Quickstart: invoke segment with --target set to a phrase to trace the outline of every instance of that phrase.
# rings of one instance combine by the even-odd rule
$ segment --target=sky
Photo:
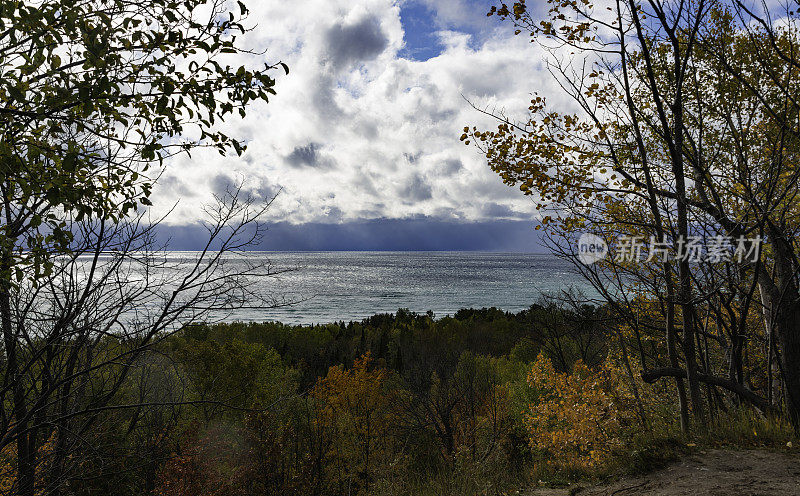
[[[497,124],[470,106],[502,111],[511,116],[524,117],[532,92],[556,93],[544,66],[541,50],[524,36],[514,36],[511,25],[486,16],[490,2],[467,0],[250,0],[250,32],[238,41],[265,54],[258,56],[271,62],[282,61],[291,67],[288,75],[277,74],[276,97],[251,107],[246,118],[225,122],[224,131],[245,140],[248,147],[243,157],[223,157],[208,149],[172,159],[154,192],[154,202],[163,210],[176,206],[167,220],[184,250],[192,242],[203,203],[233,183],[243,182],[245,191],[264,199],[278,194],[265,219],[273,227],[260,249],[467,249],[542,252],[534,227],[536,214],[533,202],[501,181],[474,146],[465,146],[459,139],[464,125],[492,128]]]

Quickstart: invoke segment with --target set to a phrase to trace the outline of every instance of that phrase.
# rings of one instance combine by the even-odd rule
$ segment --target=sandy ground
[[[582,487],[578,485],[565,489],[536,489],[526,494],[530,496],[620,496],[639,495],[656,496],[701,495],[726,496],[730,495],[767,496],[800,495],[800,456],[764,451],[744,451],[711,450],[695,454],[662,470],[640,477],[626,478],[609,485]]]

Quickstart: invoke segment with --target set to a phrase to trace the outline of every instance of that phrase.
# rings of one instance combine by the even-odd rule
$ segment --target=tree
[[[13,1],[0,2],[0,64],[4,69],[0,82],[0,148],[3,210],[2,235],[2,280],[34,278],[50,269],[49,251],[66,249],[73,235],[65,228],[68,219],[99,218],[117,221],[135,209],[137,204],[148,204],[153,180],[159,173],[151,167],[174,154],[201,146],[213,146],[223,154],[230,150],[241,154],[245,145],[215,129],[215,124],[236,112],[244,117],[246,106],[274,94],[275,81],[268,73],[277,66],[268,64],[262,69],[234,68],[224,62],[253,53],[239,46],[237,35],[245,32],[247,9],[241,1],[233,11],[223,0],[148,0],[132,3],[116,0],[44,1],[33,4]]]
[[[620,451],[625,442],[622,432],[625,425],[633,423],[632,399],[621,394],[620,379],[609,366],[594,372],[578,359],[570,372],[558,372],[546,357],[539,355],[528,375],[528,384],[535,391],[536,400],[531,403],[525,419],[529,434],[529,442],[534,449],[544,450],[550,457],[547,463],[568,465],[584,468],[601,465]]]
[[[231,266],[225,259],[250,245],[262,235],[258,219],[266,207],[238,199],[235,191],[213,210],[207,249],[184,259],[174,259],[153,236],[158,224],[142,224],[142,217],[108,226],[102,221],[67,225],[77,238],[70,246],[70,255],[55,260],[51,275],[18,284],[12,292],[11,330],[16,337],[15,350],[18,367],[13,376],[8,367],[4,368],[2,393],[5,398],[0,415],[0,446],[16,445],[18,492],[24,495],[39,489],[56,495],[83,466],[81,477],[104,476],[86,472],[83,455],[109,412],[119,412],[128,419],[128,434],[148,419],[147,413],[193,403],[204,403],[204,399],[185,398],[181,385],[162,381],[159,388],[159,343],[188,324],[201,320],[220,318],[232,310],[247,305],[265,307],[271,304],[249,289],[254,279],[275,274],[264,261],[250,260],[244,254]],[[46,460],[39,457],[41,445],[51,438],[55,444]],[[47,478],[37,478],[37,469],[46,466]],[[129,391],[139,381],[137,394]],[[209,401],[223,402],[227,399],[215,397]]]
[[[0,1],[0,220],[0,327],[3,335],[2,446],[17,443],[19,494],[33,495],[37,451],[42,433],[58,426],[62,434],[79,417],[108,407],[127,369],[158,335],[191,318],[240,304],[247,291],[237,278],[264,273],[261,267],[249,266],[241,273],[226,266],[219,254],[243,248],[262,208],[234,196],[218,204],[210,224],[210,238],[223,248],[215,252],[210,243],[190,272],[154,281],[156,269],[166,270],[171,262],[157,253],[152,226],[146,228],[138,206],[150,204],[149,195],[165,158],[202,146],[241,154],[245,145],[215,128],[230,114],[245,115],[247,106],[274,93],[271,71],[282,65],[265,64],[262,68],[232,67],[225,62],[260,55],[241,47],[236,37],[246,31],[247,7],[240,1],[234,6],[221,0],[149,0],[133,3],[120,0],[47,0],[39,2]],[[98,392],[89,389],[86,380],[90,371],[107,373]],[[126,278],[134,273],[142,278],[131,285]],[[88,266],[79,256],[88,256]]]
[[[374,367],[368,351],[364,356],[355,360],[351,370],[345,370],[339,366],[330,367],[327,376],[319,379],[311,393],[313,398],[319,401],[319,422],[328,429],[335,433],[329,456],[329,470],[334,473],[341,490],[360,492],[361,487],[367,494],[376,470],[388,456],[388,437],[391,398],[385,390],[387,370]]]
[[[688,398],[702,426],[707,404],[713,405],[713,389],[703,398],[701,384],[723,388],[767,411],[772,408],[768,400],[749,389],[738,372],[744,340],[757,335],[749,318],[753,311],[763,311],[770,333],[777,332],[789,417],[800,428],[800,357],[796,351],[800,333],[789,317],[798,301],[796,251],[791,241],[797,225],[793,199],[797,192],[796,144],[797,114],[794,98],[798,73],[792,57],[797,38],[793,12],[788,12],[787,28],[753,28],[746,20],[765,19],[739,4],[728,7],[714,1],[671,2],[630,0],[599,9],[588,0],[549,2],[550,10],[540,17],[523,2],[493,7],[489,14],[508,19],[550,52],[549,69],[576,104],[572,109],[552,109],[540,95],[531,100],[531,117],[520,123],[496,114],[502,121],[496,131],[487,132],[466,128],[461,140],[478,142],[493,169],[510,185],[519,185],[525,194],[534,195],[543,214],[542,225],[557,251],[573,260],[599,292],[636,332],[662,328],[669,365],[664,367],[657,355],[648,364],[643,347],[640,356],[647,380],[670,376],[677,380],[683,428],[688,429]],[[742,239],[740,250],[751,253],[755,245],[747,239],[765,237],[760,256],[750,260],[728,256],[715,263],[690,264],[687,257],[651,258],[645,263],[628,264],[609,259],[589,267],[577,264],[576,239],[586,229],[601,235],[618,254],[621,249],[619,235],[655,240],[645,246],[652,255],[662,243],[671,254],[685,254],[689,237]],[[715,376],[709,335],[726,353],[732,375]],[[657,303],[656,319],[641,319],[641,300],[631,295],[646,296]]]

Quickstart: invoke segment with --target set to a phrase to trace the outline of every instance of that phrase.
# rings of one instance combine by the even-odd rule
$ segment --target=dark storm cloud
[[[419,175],[415,175],[412,179],[410,183],[405,186],[400,192],[404,200],[424,201],[432,198],[432,187]]]
[[[228,192],[232,194],[238,192],[242,198],[247,197],[257,200],[263,200],[268,201],[273,199],[281,190],[281,186],[272,183],[266,180],[262,180],[259,184],[255,184],[245,181],[243,176],[233,178],[225,174],[219,174],[210,180],[209,186],[213,194],[219,197],[225,197]]]
[[[191,197],[196,196],[197,192],[193,190],[179,178],[174,176],[163,176],[157,180],[158,186],[166,190],[179,197]]]
[[[387,251],[426,251],[449,250],[542,253],[546,251],[532,221],[461,222],[423,217],[411,219],[381,219],[334,223],[313,223],[297,225],[282,222],[269,225],[262,242],[253,250],[290,251],[366,250]],[[199,225],[166,227],[158,231],[162,238],[170,240],[170,250],[191,250],[201,248],[205,241],[206,231]]]
[[[330,28],[326,34],[326,38],[328,53],[331,60],[337,67],[345,66],[355,62],[367,61],[373,59],[388,46],[388,39],[382,31],[377,19],[368,17],[353,25],[346,26],[339,24]]]
[[[411,153],[406,152],[405,154],[404,152],[404,157],[407,159],[410,164],[414,164],[418,161],[422,154],[422,152],[418,152],[413,154]]]
[[[320,152],[321,144],[312,142],[305,145],[296,147],[291,152],[286,158],[287,164],[295,168],[309,167],[318,168],[327,168],[333,166],[333,161],[329,158],[323,156]]]
[[[336,84],[336,79],[329,74],[320,72],[311,83],[311,100],[314,113],[318,115],[322,120],[332,120],[341,117],[343,111],[336,102],[334,91]]]
[[[316,143],[309,143],[308,145],[295,147],[291,153],[287,157],[288,164],[295,167],[304,166],[315,166],[318,161],[318,155],[317,151],[320,145]]]
[[[265,182],[253,191],[254,196],[263,200],[271,200],[277,196],[281,192],[281,187],[275,184]]]
[[[229,192],[233,192],[236,187],[236,183],[233,179],[228,176],[224,174],[220,174],[211,179],[210,184],[211,191],[218,196],[222,196]]]
[[[329,208],[328,208],[325,214],[326,219],[330,222],[339,222],[343,218],[344,212],[339,208],[334,206]]]

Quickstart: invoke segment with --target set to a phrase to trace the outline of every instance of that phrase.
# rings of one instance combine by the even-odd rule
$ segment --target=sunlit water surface
[[[277,276],[254,281],[254,290],[262,294],[299,302],[282,308],[268,308],[242,309],[221,317],[228,321],[263,321],[272,320],[296,324],[359,320],[377,313],[396,312],[399,307],[422,313],[431,310],[438,316],[451,315],[461,308],[497,307],[511,312],[525,309],[545,295],[555,295],[568,288],[589,292],[587,285],[572,269],[569,263],[550,255],[461,252],[262,252],[247,255],[260,259],[268,259],[275,269],[295,269]],[[174,252],[175,259],[192,258],[190,253]]]

